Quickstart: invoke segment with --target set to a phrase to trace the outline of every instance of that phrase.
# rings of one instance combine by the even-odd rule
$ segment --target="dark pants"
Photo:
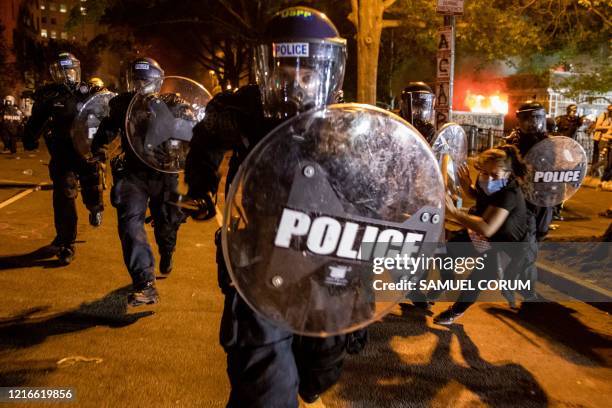
[[[76,199],[79,189],[79,179],[92,180],[91,174],[94,170],[84,162],[77,160],[56,159],[52,158],[49,165],[49,169],[50,177],[53,182],[53,198],[54,220],[56,232],[56,236],[54,243],[61,246],[66,245],[72,246],[77,237],[77,220]],[[81,183],[83,187],[82,194],[83,201],[89,211],[103,211],[102,198],[102,186],[86,183]]]
[[[487,257],[484,269],[474,269],[469,278],[474,289],[470,291],[462,291],[452,308],[456,313],[463,313],[477,300],[480,293],[477,283],[481,280],[492,280],[497,279],[531,281],[530,290],[523,290],[519,292],[525,301],[530,301],[536,298],[535,286],[537,279],[537,270],[535,263],[537,258],[536,221],[535,217],[528,213],[527,222],[527,230],[522,242],[517,242],[502,244],[492,242],[493,248],[486,253]],[[502,294],[511,305],[515,303],[515,293],[508,290],[502,290]],[[504,251],[509,258],[508,264],[502,269],[498,258]],[[483,256],[474,252],[466,256]]]
[[[175,248],[178,229],[185,217],[177,207],[167,203],[176,193],[178,182],[178,176],[174,174],[167,174],[151,171],[141,172],[131,172],[115,178],[111,193],[111,199],[113,206],[117,209],[118,219],[118,231],[122,246],[124,261],[132,279],[134,287],[142,286],[145,282],[155,281],[155,270],[154,257],[144,227],[147,208],[149,208],[152,215],[155,239],[160,253],[172,254]]]
[[[606,167],[604,169],[603,176],[602,174],[601,181],[608,181],[612,180],[612,143],[608,142],[607,147]]]
[[[488,260],[485,263],[485,267],[481,269],[474,268],[468,279],[473,283],[471,285],[473,290],[461,292],[457,300],[453,305],[452,308],[454,312],[461,313],[465,312],[469,307],[475,303],[479,296],[480,290],[477,283],[482,280],[494,280],[499,278],[498,269],[497,271],[498,264],[494,259],[496,255],[494,250],[486,252]]]
[[[298,395],[310,396],[323,393],[337,382],[340,376],[346,347],[346,336],[337,336],[326,338],[315,338],[295,335],[272,324],[251,309],[230,284],[217,233],[217,258],[220,287],[225,296],[224,308],[220,329],[220,341],[227,355],[227,370],[231,386],[228,407],[286,407],[290,408],[298,406]]]
[[[16,153],[17,149],[17,135],[9,130],[0,125],[0,133],[3,144],[5,150],[10,150],[11,153]]]

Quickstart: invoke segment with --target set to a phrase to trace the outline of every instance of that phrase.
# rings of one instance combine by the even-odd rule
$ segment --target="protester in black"
[[[476,198],[476,204],[471,214],[464,213],[456,208],[451,197],[447,195],[446,206],[447,215],[465,227],[464,236],[470,237],[474,251],[466,256],[481,256],[488,255],[484,268],[475,268],[470,276],[475,290],[462,292],[456,303],[450,308],[435,318],[434,322],[441,324],[450,324],[464,313],[477,298],[479,291],[475,282],[496,276],[497,266],[495,248],[483,249],[491,246],[486,242],[526,242],[529,235],[526,204],[520,185],[522,179],[526,173],[526,167],[522,160],[518,151],[514,146],[507,145],[482,152],[478,159],[479,176],[476,187],[469,187],[468,192]],[[465,169],[461,174],[465,181]]]

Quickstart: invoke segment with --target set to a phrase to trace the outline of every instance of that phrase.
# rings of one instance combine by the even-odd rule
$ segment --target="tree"
[[[566,61],[575,61],[579,56],[588,55],[588,62],[581,70],[585,72],[600,72],[609,65],[610,11],[610,1],[563,0],[534,1],[530,0],[471,0],[465,2],[464,14],[456,19],[456,63],[455,70],[458,75],[479,76],[472,69],[480,70],[502,62],[522,73],[546,73],[550,68]],[[362,56],[360,50],[357,57],[362,65],[371,66],[374,61],[380,61],[378,78],[379,100],[387,99],[393,89],[410,80],[435,81],[436,31],[443,23],[442,17],[435,12],[436,2],[429,0],[397,0],[390,8],[384,11],[385,16],[399,22],[395,27],[382,31],[379,60],[374,59],[368,52]]]
[[[356,38],[357,42],[358,61],[357,68],[357,100],[360,102],[374,104],[376,103],[376,91],[380,42],[381,34],[383,29],[389,27],[396,27],[400,25],[399,20],[385,20],[383,16],[385,11],[393,5],[396,0],[351,0],[351,12],[348,17],[355,27],[357,32]]]
[[[129,2],[113,2],[99,20],[114,27],[129,27],[141,42],[150,42],[153,37],[168,50],[177,49],[186,59],[191,58],[204,69],[215,73],[222,87],[230,86],[238,86],[241,81],[252,76],[252,46],[259,38],[266,18],[284,6],[297,3],[296,1],[280,0],[214,0],[177,2],[173,0],[159,0],[152,4],[147,0],[136,0]]]
[[[553,88],[566,97],[580,103],[586,102],[591,103],[596,100],[602,99],[612,104],[612,99],[606,95],[612,90],[612,67],[607,63],[592,71],[574,75],[562,81]]]
[[[384,31],[381,38],[381,50],[379,84],[379,100],[388,98],[393,88],[412,80],[435,81],[436,43],[437,31],[443,24],[443,17],[436,13],[436,2],[428,0],[399,0],[385,13],[391,18],[401,23],[397,26]],[[538,50],[538,39],[539,29],[509,10],[506,4],[489,0],[471,0],[465,3],[464,14],[456,19],[456,72],[461,73],[465,60],[470,62],[470,70],[477,60],[476,68],[482,68],[493,62],[503,61],[513,63],[517,56],[530,55]]]

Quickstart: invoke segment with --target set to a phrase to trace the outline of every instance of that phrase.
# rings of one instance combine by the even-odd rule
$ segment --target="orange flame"
[[[497,113],[508,114],[508,96],[500,94],[499,92],[493,95],[486,96],[478,94],[473,94],[468,90],[465,100],[465,103],[469,108],[471,112],[484,113]]]

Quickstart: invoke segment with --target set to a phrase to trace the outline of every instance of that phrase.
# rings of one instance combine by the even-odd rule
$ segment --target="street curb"
[[[53,189],[53,184],[49,182],[29,182],[12,180],[0,179],[0,189],[24,188],[32,188],[44,190],[49,190]]]
[[[585,303],[608,313],[612,313],[612,292],[591,283],[582,280],[568,274],[550,265],[537,261],[536,265],[538,272],[538,280],[546,284],[559,291],[579,300],[588,299]]]

